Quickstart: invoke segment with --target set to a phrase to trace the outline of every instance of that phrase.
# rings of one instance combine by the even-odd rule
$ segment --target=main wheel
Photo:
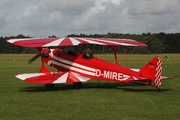
[[[73,86],[76,87],[81,87],[82,86],[82,82],[73,82]]]
[[[45,86],[47,89],[51,89],[54,88],[54,84],[45,84]]]

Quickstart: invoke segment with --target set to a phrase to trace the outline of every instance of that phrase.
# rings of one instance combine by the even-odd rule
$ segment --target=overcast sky
[[[15,36],[21,34],[28,36],[35,37],[47,37],[51,35],[60,36],[58,37],[66,36],[70,34],[79,34],[81,33],[89,35],[90,34],[107,34],[108,32],[119,33],[123,33],[138,34],[151,32],[152,33],[164,32],[167,33],[175,33],[180,32],[180,0],[0,0],[0,36],[6,37],[7,36]]]

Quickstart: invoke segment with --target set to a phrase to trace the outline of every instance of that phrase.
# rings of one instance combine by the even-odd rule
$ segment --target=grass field
[[[55,119],[62,120],[66,119],[89,120],[99,119],[108,120],[146,120],[150,119],[161,120],[175,120],[180,119],[180,54],[169,54],[170,58],[164,58],[165,54],[155,55],[127,55],[129,62],[129,67],[134,68],[140,68],[154,56],[158,56],[162,58],[163,64],[163,75],[174,78],[169,80],[163,81],[161,87],[162,93],[156,93],[154,88],[149,86],[144,86],[127,84],[119,83],[113,83],[102,81],[91,80],[83,84],[83,86],[79,89],[74,88],[71,84],[57,84],[53,90],[46,90],[44,85],[35,85],[24,82],[14,77],[14,74],[19,73],[38,72],[40,68],[41,64],[40,60],[36,61],[30,65],[26,62],[34,55],[17,54],[19,55],[11,54],[6,55],[4,54],[0,54],[0,120],[14,120],[18,119],[29,120],[41,120],[39,119],[48,120]],[[103,55],[94,55],[96,56],[113,62],[114,58],[112,54],[107,54]],[[121,65],[125,66],[125,60],[123,55],[118,55],[119,60]]]

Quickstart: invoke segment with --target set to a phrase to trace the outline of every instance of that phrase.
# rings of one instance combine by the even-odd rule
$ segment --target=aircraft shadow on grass
[[[115,89],[130,92],[154,92],[156,91],[152,88],[147,87],[149,86],[145,86],[137,84],[132,84],[116,83],[86,83],[84,84],[80,87],[75,87],[71,84],[56,84],[54,88],[50,89],[45,88],[44,84],[43,86],[39,86],[38,84],[38,86],[22,87],[21,88],[19,91],[24,92],[45,92],[62,91],[72,90],[75,91],[73,90],[89,89]],[[170,91],[173,89],[161,89],[161,91]]]

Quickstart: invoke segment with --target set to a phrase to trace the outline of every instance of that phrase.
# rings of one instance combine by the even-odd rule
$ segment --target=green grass
[[[179,96],[180,88],[180,54],[169,54],[170,58],[164,58],[165,54],[147,55],[127,55],[129,61],[128,66],[132,68],[140,68],[154,56],[161,56],[163,63],[163,75],[170,77],[175,79],[166,80],[162,82],[161,93],[156,93],[154,88],[149,86],[143,86],[119,83],[112,83],[104,81],[100,81],[92,80],[82,84],[84,85],[79,89],[74,88],[71,84],[57,84],[53,90],[46,90],[44,85],[36,85],[27,83],[20,80],[14,77],[14,74],[19,73],[38,72],[41,66],[40,59],[36,61],[30,65],[26,62],[34,55],[27,55],[23,54],[19,55],[9,54],[8,55],[0,54],[0,120],[12,120],[21,119],[26,120],[55,119],[61,120],[66,119],[90,120],[97,119],[110,120],[114,119],[131,120],[139,120],[152,119],[161,120],[159,119],[168,120],[177,120],[180,116],[180,94]],[[101,55],[97,54],[95,56],[114,62],[114,56],[109,54]],[[121,65],[126,66],[125,60],[123,55],[118,55],[119,61]]]

